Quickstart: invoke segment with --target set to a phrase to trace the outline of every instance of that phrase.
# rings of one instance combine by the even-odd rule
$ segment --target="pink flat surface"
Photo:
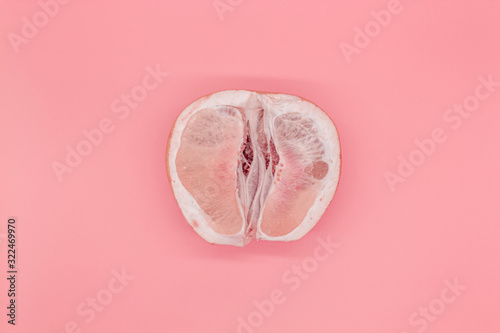
[[[0,1],[0,244],[0,332],[225,332],[337,332],[386,332],[500,333],[500,130],[500,2],[496,1],[315,1],[257,1],[219,0],[220,17],[212,1],[76,1],[58,5],[46,1]],[[169,129],[182,109],[201,95],[220,90],[236,88],[297,94],[316,103],[331,116],[339,129],[343,154],[341,181],[336,196],[322,219],[306,237],[293,243],[253,242],[245,248],[211,245],[202,240],[184,220],[169,187],[164,162]],[[8,325],[7,219],[16,216],[16,326]],[[68,158],[68,150],[80,150],[85,156]],[[132,94],[137,101],[122,102],[122,94]],[[321,245],[329,240],[335,243],[328,253]]]

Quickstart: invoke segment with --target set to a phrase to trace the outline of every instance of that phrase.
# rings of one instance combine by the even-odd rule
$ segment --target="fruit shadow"
[[[306,239],[290,242],[268,241],[261,241],[253,240],[244,247],[238,247],[229,245],[211,244],[199,244],[196,246],[191,248],[192,255],[212,260],[233,261],[249,260],[254,261],[260,258],[267,258],[300,259],[310,252],[303,249],[313,247],[315,244],[309,244],[315,242],[314,238],[313,237],[309,243]]]
[[[320,243],[317,239],[327,239],[323,236],[331,234],[328,230],[327,222],[323,220],[323,223],[319,223],[307,234],[298,240],[285,242],[286,241],[275,241],[253,240],[244,247],[240,247],[229,245],[211,244],[203,240],[200,236],[193,232],[188,236],[197,239],[192,239],[193,243],[183,251],[191,252],[189,255],[203,259],[241,262],[242,260],[257,261],[264,258],[269,259],[301,260],[308,256],[313,255],[314,251]]]

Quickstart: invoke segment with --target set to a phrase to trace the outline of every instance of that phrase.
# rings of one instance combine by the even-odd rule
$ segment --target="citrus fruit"
[[[340,176],[341,154],[339,138],[335,125],[326,113],[309,101],[293,95],[239,90],[228,90],[214,93],[200,98],[189,105],[178,117],[171,130],[166,157],[167,172],[174,196],[186,220],[197,233],[210,243],[243,246],[253,239],[277,241],[295,241],[308,233],[321,217],[334,196]]]

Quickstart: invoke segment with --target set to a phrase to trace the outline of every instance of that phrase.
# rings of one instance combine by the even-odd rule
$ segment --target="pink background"
[[[400,1],[402,10],[347,62],[340,43],[354,44],[356,26],[362,29],[373,19],[370,12],[386,9],[389,1],[236,1],[221,21],[211,1],[76,1],[60,6],[59,11],[15,52],[7,34],[21,34],[24,16],[30,20],[41,8],[37,1],[0,1],[0,219],[0,236],[5,236],[8,216],[17,216],[18,243],[17,326],[7,325],[6,239],[1,237],[0,328],[4,332],[238,332],[238,318],[259,317],[253,301],[269,300],[272,289],[283,290],[286,300],[250,332],[454,332],[500,333],[500,155],[500,86],[455,130],[443,118],[448,108],[474,94],[479,75],[500,81],[500,1]],[[341,180],[336,196],[322,219],[306,237],[293,243],[253,242],[245,248],[209,245],[185,223],[167,181],[164,162],[168,133],[177,115],[188,103],[209,92],[238,88],[298,94],[320,105],[334,120],[341,136],[343,159]],[[413,141],[430,138],[433,128],[443,128],[447,139],[392,192],[384,176],[388,172],[397,173],[399,155],[407,158],[417,147]],[[95,128],[107,117],[115,126],[80,164],[58,180],[51,163],[65,163],[66,145],[74,148],[85,139],[81,131]],[[112,111],[110,103],[142,82],[148,66],[170,73],[124,120]],[[318,245],[317,237],[329,237],[341,245],[292,291],[283,278],[293,265],[303,265]],[[86,299],[104,295],[115,271],[123,270],[134,279],[88,322],[76,310]],[[454,279],[467,288],[442,310],[441,291]],[[422,307],[432,306],[441,313],[425,324],[411,324],[409,318]],[[74,321],[78,328],[64,331],[67,324]]]

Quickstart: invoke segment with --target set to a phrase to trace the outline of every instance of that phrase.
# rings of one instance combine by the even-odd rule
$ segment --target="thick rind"
[[[276,237],[271,237],[261,232],[259,223],[256,238],[265,240],[282,241],[290,241],[299,239],[309,232],[319,220],[332,200],[339,182],[341,166],[341,151],[340,142],[337,130],[333,122],[326,113],[313,103],[301,97],[286,94],[250,91],[244,90],[228,90],[214,93],[201,97],[189,105],[178,117],[171,130],[167,146],[167,173],[172,190],[184,216],[193,229],[208,242],[213,243],[243,246],[250,241],[244,233],[244,225],[240,232],[234,235],[221,235],[216,233],[205,223],[201,208],[182,185],[177,175],[175,160],[180,144],[181,134],[189,118],[200,109],[227,105],[247,109],[253,107],[258,108],[263,102],[267,107],[266,112],[270,113],[273,120],[282,113],[296,112],[311,114],[313,119],[319,123],[319,135],[323,137],[323,141],[331,152],[329,164],[330,168],[326,179],[323,179],[320,192],[315,202],[300,225],[287,235]],[[280,100],[286,100],[286,107],[279,109]]]

